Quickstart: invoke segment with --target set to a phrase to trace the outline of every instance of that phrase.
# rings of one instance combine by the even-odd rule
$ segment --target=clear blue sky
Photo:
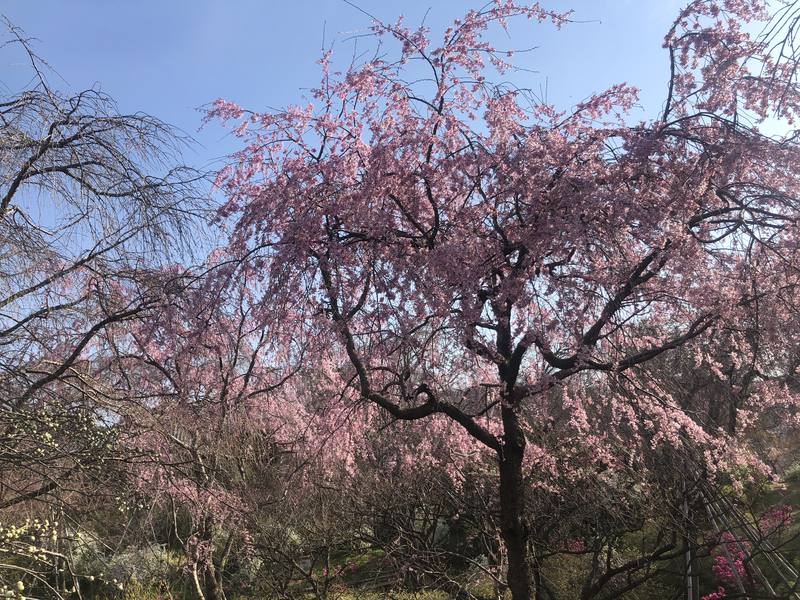
[[[327,41],[342,58],[351,56],[354,42],[346,38],[369,27],[369,18],[341,0],[126,0],[0,0],[0,12],[38,41],[35,50],[53,66],[64,81],[51,76],[52,84],[77,90],[96,85],[116,99],[122,111],[143,111],[153,114],[193,135],[201,145],[187,155],[188,161],[203,165],[227,153],[235,146],[222,129],[211,127],[198,132],[201,117],[196,108],[221,96],[255,110],[299,101],[303,89],[318,83],[318,60],[324,32]],[[559,9],[573,8],[578,21],[559,31],[523,20],[513,27],[511,39],[498,39],[498,45],[515,48],[537,46],[535,51],[518,58],[538,73],[526,74],[522,82],[535,89],[547,86],[549,100],[565,108],[614,83],[627,82],[642,88],[642,118],[655,114],[664,98],[667,74],[667,59],[660,40],[683,3],[679,0],[542,0],[545,7]],[[355,0],[356,5],[386,21],[405,14],[408,25],[419,23],[428,10],[426,22],[436,33],[468,8],[481,5],[484,0]],[[17,90],[26,72],[18,54],[0,53],[0,80],[9,89]]]

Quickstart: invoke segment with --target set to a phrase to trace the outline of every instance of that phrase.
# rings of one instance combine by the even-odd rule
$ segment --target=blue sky
[[[98,0],[0,0],[0,12],[37,40],[35,48],[52,65],[63,80],[50,76],[55,86],[77,90],[96,85],[116,99],[123,112],[142,111],[153,114],[193,135],[200,144],[186,155],[187,161],[209,166],[236,146],[221,128],[210,127],[198,132],[202,115],[195,109],[221,96],[255,110],[299,101],[303,89],[316,85],[320,71],[316,63],[324,38],[338,56],[349,58],[353,51],[353,36],[369,26],[369,18],[342,0],[159,0],[114,1]],[[667,58],[660,41],[682,4],[679,0],[543,0],[544,7],[560,9],[574,8],[576,21],[560,31],[523,20],[513,27],[510,40],[498,34],[498,45],[515,49],[536,46],[535,51],[517,57],[537,73],[524,74],[522,83],[537,90],[546,87],[549,100],[565,108],[612,84],[625,81],[642,89],[641,118],[655,114],[664,98],[667,75]],[[418,24],[427,13],[426,22],[436,33],[470,7],[481,4],[458,0],[355,0],[361,9],[387,21],[404,14],[408,24]],[[0,53],[0,81],[13,91],[23,84],[26,71],[18,54]],[[362,49],[370,42],[362,38],[358,43]]]

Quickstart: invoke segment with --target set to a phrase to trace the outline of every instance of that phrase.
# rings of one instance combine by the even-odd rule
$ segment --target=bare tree
[[[115,412],[111,401],[114,395],[97,372],[92,358],[103,332],[112,325],[128,323],[157,308],[179,288],[180,269],[171,267],[191,255],[193,240],[186,234],[191,223],[205,214],[204,178],[201,172],[180,165],[181,150],[188,140],[166,124],[146,114],[121,114],[111,98],[94,88],[75,93],[55,90],[48,81],[49,66],[37,56],[22,31],[5,21],[10,40],[1,46],[4,58],[21,52],[32,78],[21,92],[3,92],[0,98],[0,510],[6,525],[32,502],[48,501],[56,509],[83,492],[102,488],[120,457],[115,451]],[[29,551],[50,566],[53,556]],[[30,577],[44,577],[32,567]],[[0,585],[6,583],[0,570]]]

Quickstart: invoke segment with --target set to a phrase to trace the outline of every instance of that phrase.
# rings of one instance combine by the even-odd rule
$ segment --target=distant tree
[[[286,491],[281,478],[289,475],[295,462],[281,459],[300,453],[297,448],[308,421],[300,403],[279,403],[271,392],[281,383],[268,363],[270,344],[267,334],[250,322],[245,288],[227,300],[222,311],[219,303],[209,302],[200,278],[183,278],[182,291],[159,311],[150,313],[133,324],[109,327],[104,337],[108,347],[107,377],[129,402],[120,412],[120,429],[126,432],[123,451],[140,457],[131,463],[127,472],[138,495],[154,508],[140,528],[138,543],[151,531],[162,531],[153,541],[179,548],[196,597],[205,600],[224,599],[229,561],[239,559],[247,552],[257,512],[271,510]]]
[[[529,486],[550,474],[569,479],[571,472],[599,465],[631,471],[646,467],[646,448],[687,448],[703,473],[720,473],[741,464],[762,465],[747,438],[700,418],[646,368],[650,361],[676,348],[690,347],[696,363],[714,369],[716,343],[753,358],[758,366],[747,384],[760,390],[729,409],[753,422],[769,412],[797,422],[797,394],[771,377],[771,359],[786,352],[788,331],[795,331],[798,304],[800,153],[796,136],[768,137],[758,127],[769,115],[794,123],[800,104],[793,62],[778,59],[763,39],[750,36],[751,24],[770,18],[761,0],[694,0],[680,13],[663,41],[669,56],[666,100],[656,119],[629,125],[624,117],[637,100],[636,89],[621,83],[564,112],[509,84],[492,84],[491,77],[512,68],[507,55],[481,37],[487,28],[517,16],[564,25],[570,16],[499,0],[454,22],[437,46],[426,29],[374,23],[373,34],[400,44],[396,61],[384,51],[335,73],[328,52],[322,57],[323,79],[307,103],[276,112],[252,113],[224,100],[213,105],[208,118],[235,119],[245,146],[217,179],[228,198],[220,217],[234,221],[229,248],[239,263],[225,278],[258,280],[255,318],[285,345],[303,343],[303,357],[286,350],[286,361],[324,362],[337,352],[346,354],[351,380],[346,393],[378,406],[397,420],[450,420],[461,428],[450,443],[482,445],[497,461],[501,533],[508,557],[507,583],[515,600],[544,597],[543,587],[531,583]],[[544,398],[556,388],[562,406],[570,411],[569,432],[558,449],[565,461],[531,438],[549,419]],[[495,391],[482,408],[452,392],[479,387]],[[750,353],[750,326],[760,331],[761,352]]]

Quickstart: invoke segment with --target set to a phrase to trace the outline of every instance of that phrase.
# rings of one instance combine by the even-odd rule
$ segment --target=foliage
[[[757,125],[772,114],[793,123],[800,107],[792,59],[776,60],[764,40],[750,36],[747,25],[770,18],[761,1],[690,2],[664,37],[672,64],[663,112],[652,121],[629,124],[625,116],[637,100],[637,90],[623,82],[563,112],[510,85],[491,83],[514,65],[484,37],[486,30],[517,16],[564,26],[570,15],[512,2],[494,2],[454,22],[437,42],[427,28],[375,22],[374,36],[395,43],[396,57],[384,52],[337,72],[329,52],[321,58],[322,80],[307,103],[271,112],[251,112],[222,99],[209,110],[209,117],[235,121],[244,146],[216,181],[228,198],[219,215],[233,230],[218,277],[226,286],[247,281],[254,296],[254,318],[285,347],[283,368],[288,372],[302,364],[333,365],[342,376],[340,397],[344,403],[365,403],[400,421],[425,421],[426,432],[482,465],[494,485],[501,537],[508,558],[507,583],[515,600],[548,593],[538,566],[550,540],[540,534],[541,494],[570,502],[570,490],[584,482],[609,482],[611,530],[593,532],[595,558],[607,554],[606,569],[592,568],[582,588],[582,597],[629,590],[653,576],[650,565],[678,557],[674,531],[664,530],[639,560],[612,567],[614,541],[640,526],[638,508],[653,480],[673,478],[666,510],[698,482],[728,478],[736,489],[770,475],[767,454],[751,433],[778,424],[787,429],[798,425],[797,392],[791,385],[797,366],[798,202],[800,155],[794,136],[772,140]],[[691,377],[697,367],[720,397],[685,392],[675,379]],[[616,488],[630,476],[643,492],[630,496]],[[671,353],[684,364],[672,373],[663,367]],[[431,453],[422,445],[408,460],[427,460]]]
[[[253,112],[221,99],[209,107],[207,118],[233,122],[243,147],[215,179],[223,202],[215,216],[227,243],[195,261],[207,212],[201,174],[181,165],[177,133],[152,116],[119,114],[112,100],[94,89],[73,95],[52,89],[27,39],[11,26],[11,45],[29,59],[34,83],[0,103],[0,593],[7,597],[326,600],[355,598],[536,600],[669,597],[701,590],[707,600],[737,595],[792,597],[800,532],[796,521],[800,346],[800,150],[796,134],[768,138],[760,127],[768,117],[794,123],[800,110],[794,41],[800,7],[789,3],[773,11],[760,0],[692,0],[663,39],[670,66],[664,107],[651,121],[630,122],[638,91],[623,82],[564,111],[503,80],[514,73],[513,56],[486,41],[513,18],[568,28],[572,15],[507,0],[497,0],[465,15],[440,34],[398,22],[372,24],[378,52],[342,67],[330,51],[321,57],[322,80],[306,102],[280,110]]]

